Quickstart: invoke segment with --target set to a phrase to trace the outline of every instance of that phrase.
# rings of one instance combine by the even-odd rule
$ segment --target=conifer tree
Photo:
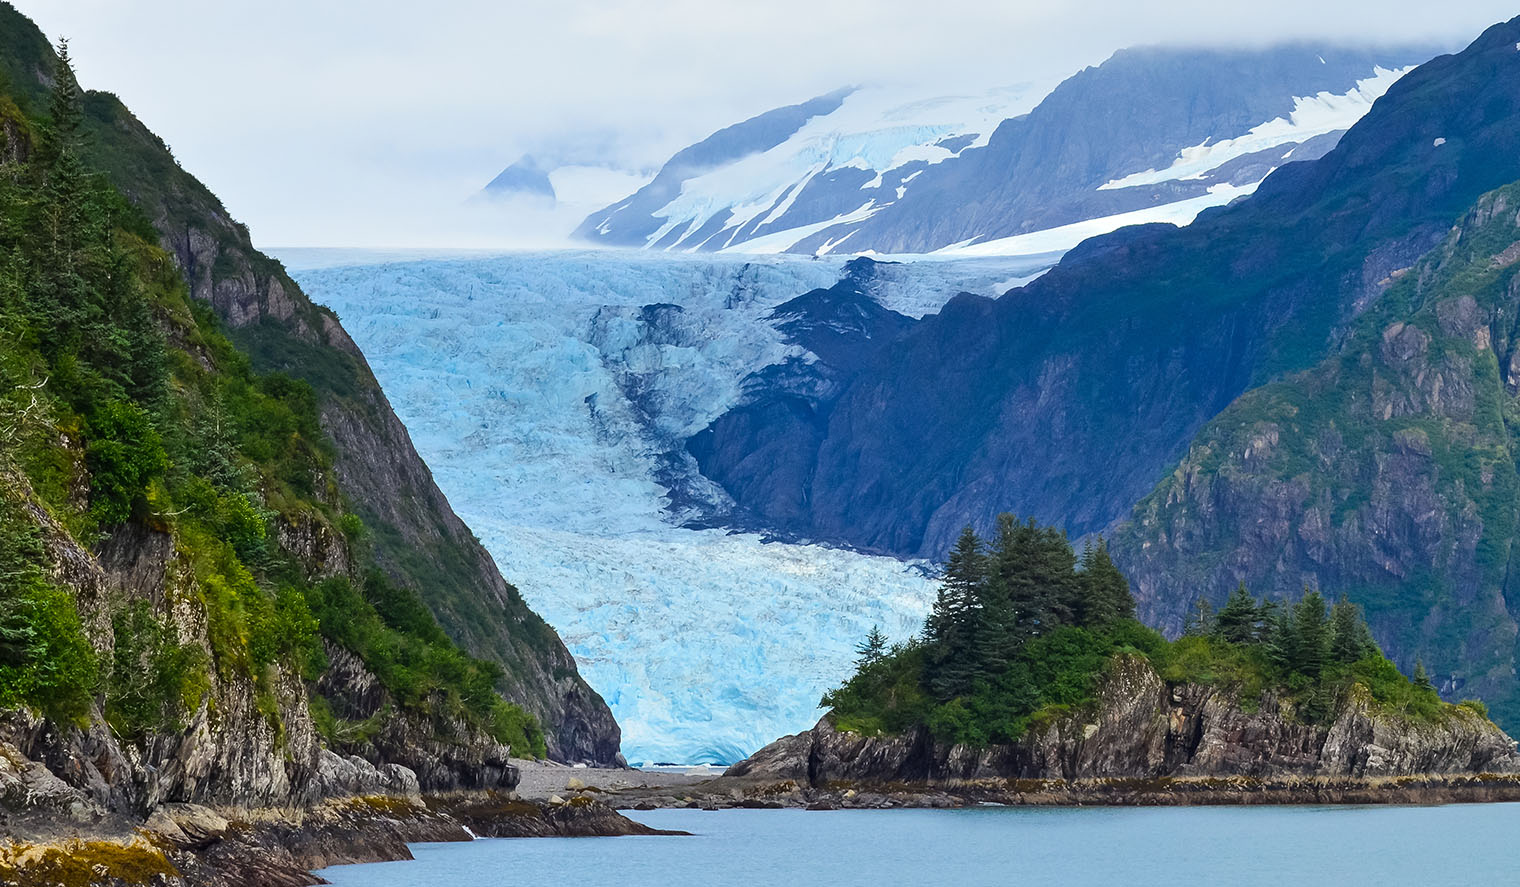
[[[1256,642],[1260,637],[1261,609],[1242,581],[1232,593],[1218,614],[1216,622],[1216,631],[1220,638],[1231,643],[1244,645]]]
[[[1325,600],[1317,590],[1306,589],[1304,596],[1293,608],[1290,670],[1315,679],[1321,674],[1329,654],[1330,631],[1326,616]]]
[[[1031,612],[1038,600],[1038,592],[1030,586],[1027,567],[1032,559],[1032,542],[1028,528],[1008,513],[998,516],[996,534],[988,551],[985,581],[980,585],[976,603],[976,617],[973,635],[975,672],[983,677],[1001,673],[1012,655],[1028,636],[1027,627],[1031,621]]]
[[[879,662],[885,656],[887,649],[887,640],[885,636],[877,625],[873,625],[866,638],[854,648],[857,655],[856,666],[860,668]]]
[[[1213,632],[1215,623],[1213,607],[1205,597],[1200,596],[1195,601],[1193,606],[1184,621],[1183,636],[1207,636]]]
[[[1295,640],[1290,610],[1287,605],[1273,602],[1263,602],[1263,609],[1271,608],[1266,623],[1270,628],[1267,633],[1265,645],[1268,660],[1281,672],[1285,674],[1291,670]]]
[[[52,151],[75,148],[81,133],[83,116],[82,95],[72,63],[67,38],[61,38],[56,48],[57,59],[53,73],[53,82],[49,100],[49,136],[53,142]]]
[[[987,578],[987,558],[982,541],[968,525],[962,532],[946,563],[936,601],[925,625],[926,655],[926,675],[931,693],[942,699],[949,699],[969,691],[973,681],[976,665],[972,658],[981,603]]]
[[[1434,685],[1422,661],[1417,659],[1415,665],[1412,681],[1418,689],[1434,691]]]
[[[1081,560],[1078,587],[1080,593],[1074,617],[1076,624],[1084,626],[1104,626],[1135,617],[1135,602],[1130,590],[1129,583],[1111,559],[1104,540],[1099,538],[1095,544],[1090,542],[1084,549]]]
[[[1352,663],[1377,652],[1377,648],[1361,615],[1360,609],[1343,595],[1331,609],[1330,626],[1330,660],[1339,663]]]

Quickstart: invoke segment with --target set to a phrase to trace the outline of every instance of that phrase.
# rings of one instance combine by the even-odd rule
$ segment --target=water
[[[467,844],[414,844],[416,861],[332,868],[320,874],[341,887],[476,887],[573,882],[622,887],[771,887],[816,884],[838,887],[897,885],[1048,885],[1238,885],[1368,887],[1510,884],[1520,880],[1520,863],[1512,839],[1520,830],[1520,803],[1431,807],[991,808],[945,811],[666,810],[635,813],[634,818],[656,827],[691,831],[696,837],[482,840]]]

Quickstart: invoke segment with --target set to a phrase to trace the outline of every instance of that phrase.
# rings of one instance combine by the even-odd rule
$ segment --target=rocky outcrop
[[[1520,773],[1514,742],[1473,708],[1450,706],[1434,721],[1420,721],[1383,713],[1362,688],[1354,687],[1330,724],[1316,725],[1297,722],[1289,704],[1267,693],[1252,711],[1230,690],[1193,684],[1168,685],[1141,657],[1125,656],[1117,659],[1090,709],[1062,715],[1032,727],[1017,745],[980,748],[936,742],[925,728],[900,736],[869,736],[837,730],[827,716],[810,731],[781,739],[731,768],[725,776],[820,787],[838,783],[923,783],[997,779],[1048,780],[1152,780],[1160,778],[1240,777],[1258,780],[1293,778],[1371,781],[1404,777]]]
[[[520,780],[517,768],[510,763],[511,748],[482,734],[460,718],[447,716],[442,705],[431,719],[399,708],[358,657],[331,642],[327,646],[329,665],[317,684],[325,699],[335,700],[335,714],[349,721],[379,723],[373,734],[357,740],[338,740],[347,757],[327,762],[337,776],[340,760],[359,770],[352,778],[343,773],[340,783],[353,786],[351,794],[409,794],[470,790],[513,790]],[[378,771],[374,778],[365,771]]]

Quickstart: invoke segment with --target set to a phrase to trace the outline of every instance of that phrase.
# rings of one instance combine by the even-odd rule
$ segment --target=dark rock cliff
[[[1306,584],[1347,593],[1365,608],[1378,639],[1410,668],[1419,657],[1448,695],[1480,695],[1501,719],[1516,716],[1514,649],[1520,612],[1512,603],[1515,539],[1520,523],[1520,480],[1516,474],[1517,336],[1520,290],[1515,264],[1520,252],[1520,188],[1508,186],[1481,199],[1430,255],[1384,282],[1387,292],[1363,314],[1336,354],[1314,368],[1245,394],[1203,429],[1180,462],[1115,533],[1110,546],[1131,577],[1143,609],[1155,624],[1178,628],[1193,594],[1219,598],[1241,580],[1260,592],[1287,597]]]
[[[925,729],[903,736],[872,737],[838,731],[826,717],[812,730],[779,740],[727,771],[728,776],[791,781],[821,787],[834,782],[891,783],[999,778],[1060,780],[1222,776],[1242,776],[1265,779],[1292,776],[1369,779],[1434,774],[1511,773],[1520,768],[1513,741],[1478,712],[1456,705],[1435,721],[1421,722],[1381,714],[1366,693],[1354,687],[1331,723],[1320,727],[1297,722],[1290,708],[1268,693],[1251,712],[1230,691],[1191,684],[1168,685],[1141,657],[1123,657],[1116,661],[1090,710],[1070,713],[1036,726],[1016,745],[981,749],[936,742]]]

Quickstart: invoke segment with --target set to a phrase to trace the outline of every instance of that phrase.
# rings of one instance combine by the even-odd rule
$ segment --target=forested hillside
[[[524,603],[441,494],[359,352],[333,313],[311,303],[278,264],[252,248],[247,229],[233,220],[217,198],[176,162],[170,150],[109,92],[80,91],[77,163],[101,176],[136,210],[135,235],[145,244],[159,247],[169,266],[163,273],[184,278],[191,304],[209,306],[227,338],[256,373],[281,375],[305,383],[314,428],[319,427],[328,459],[322,482],[341,488],[342,507],[364,525],[364,544],[387,582],[413,589],[457,644],[501,666],[497,688],[544,723],[549,753],[565,759],[614,762],[619,742],[617,726],[600,697],[579,678],[574,662],[554,632]],[[9,4],[0,3],[0,81],[19,118],[46,121],[53,83],[54,54],[43,34]],[[311,558],[329,543],[309,524],[283,542]]]

